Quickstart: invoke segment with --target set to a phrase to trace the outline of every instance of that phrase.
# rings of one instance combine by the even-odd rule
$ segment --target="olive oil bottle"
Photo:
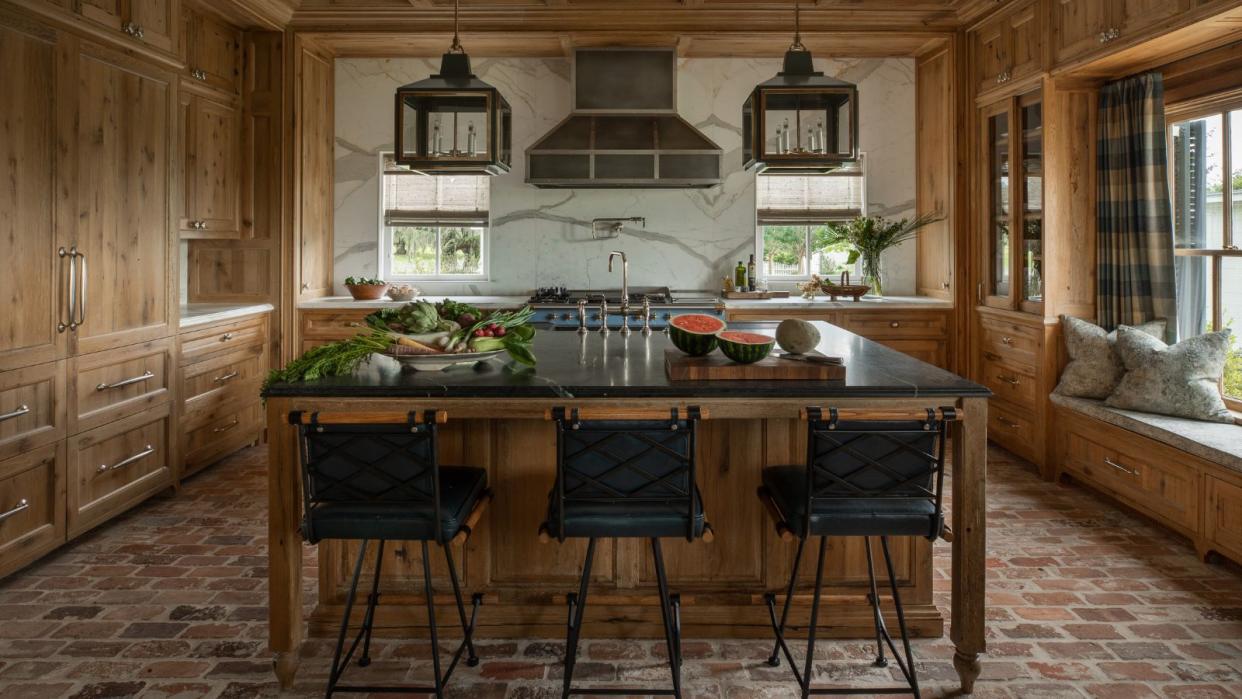
[[[734,280],[735,288],[739,291],[744,291],[748,289],[747,268],[745,264],[740,259],[734,273]]]
[[[754,254],[751,254],[747,268],[748,291],[755,292],[757,288],[756,267],[755,258]]]

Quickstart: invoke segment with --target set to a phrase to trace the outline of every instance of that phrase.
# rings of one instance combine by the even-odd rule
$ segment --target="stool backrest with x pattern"
[[[550,413],[557,426],[558,464],[554,497],[558,498],[559,531],[564,532],[565,503],[628,503],[683,508],[688,515],[689,528],[686,537],[693,539],[695,522],[700,504],[695,496],[695,432],[702,413],[692,405],[683,411],[671,408],[666,419],[582,419],[577,409],[554,408]]]

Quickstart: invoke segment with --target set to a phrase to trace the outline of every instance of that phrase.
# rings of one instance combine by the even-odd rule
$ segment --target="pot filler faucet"
[[[618,218],[612,217],[596,218],[592,220],[592,238],[596,240],[614,238],[618,237],[624,227],[624,223],[639,223],[645,228],[646,222],[644,217],[634,216],[636,217]]]
[[[630,329],[628,324],[629,308],[628,265],[628,261],[625,253],[621,251],[613,251],[609,253],[608,264],[608,271],[613,273],[613,259],[620,256],[622,271],[622,284],[620,305],[621,325],[621,331],[622,335],[630,335]],[[607,328],[606,316],[602,327]]]

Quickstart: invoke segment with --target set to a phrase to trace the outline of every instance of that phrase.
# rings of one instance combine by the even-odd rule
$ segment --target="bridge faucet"
[[[613,251],[609,254],[608,263],[608,271],[613,273],[613,261],[615,257],[619,256],[621,260],[622,270],[622,284],[620,305],[621,325],[621,333],[626,336],[631,332],[628,324],[629,314],[628,262],[625,252],[619,251]]]

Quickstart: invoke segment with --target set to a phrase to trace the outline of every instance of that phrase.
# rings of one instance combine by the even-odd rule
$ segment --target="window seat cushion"
[[[1132,411],[1105,406],[1103,401],[1065,396],[1053,393],[1049,399],[1056,405],[1137,433],[1235,471],[1242,474],[1242,425],[1211,422]]]

